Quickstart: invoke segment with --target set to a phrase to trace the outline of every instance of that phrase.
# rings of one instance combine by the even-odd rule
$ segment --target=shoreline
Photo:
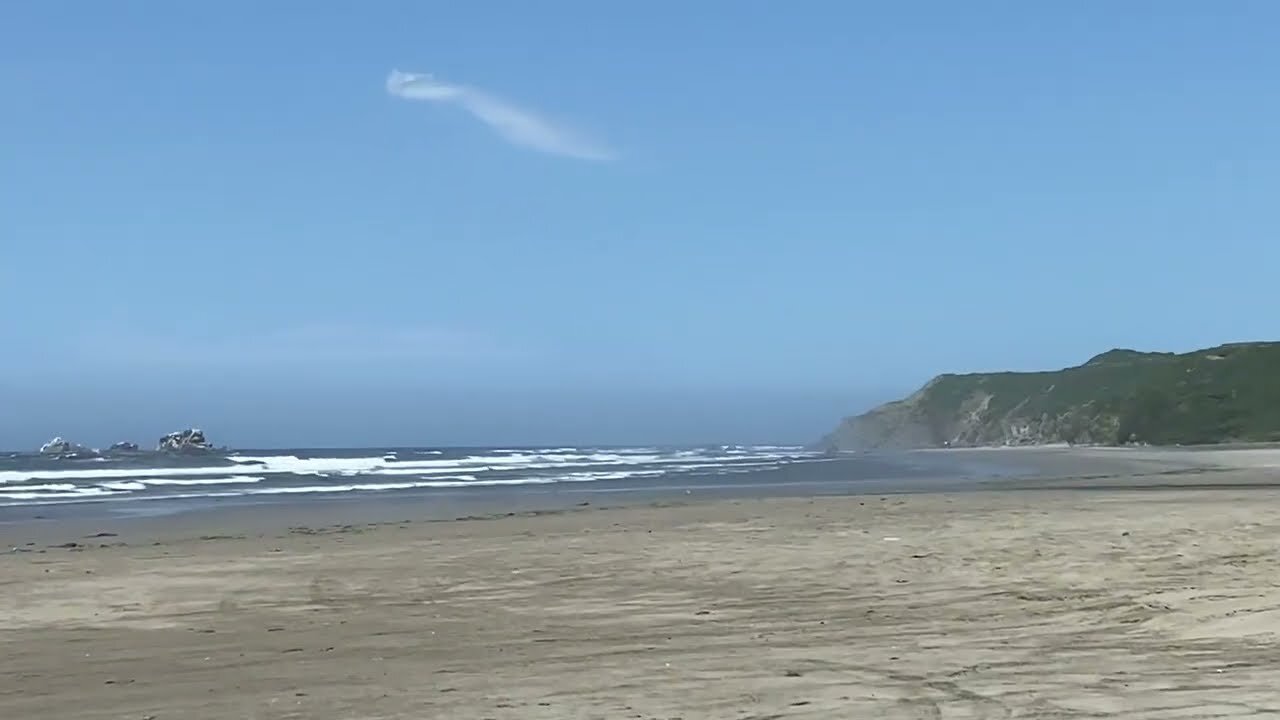
[[[1105,450],[1055,447],[1051,448],[967,448],[947,452],[969,456],[1018,454],[1019,465],[1005,466],[1006,474],[969,477],[929,477],[786,482],[641,485],[616,488],[579,486],[510,488],[467,488],[452,492],[410,493],[368,493],[364,496],[288,498],[251,502],[209,502],[166,509],[161,501],[130,501],[124,509],[137,512],[102,512],[102,502],[0,508],[0,552],[24,553],[75,542],[84,550],[125,543],[188,541],[193,538],[262,537],[298,529],[373,528],[390,525],[531,518],[596,511],[638,510],[784,500],[836,500],[853,497],[967,495],[971,493],[1071,492],[1258,491],[1280,487],[1280,449],[1250,447],[1237,450]]]
[[[191,720],[482,717],[506,720],[612,717],[666,718],[983,717],[1065,714],[1162,720],[1168,717],[1249,717],[1275,710],[1274,671],[1280,634],[1279,486],[1266,489],[1024,490],[800,498],[742,498],[680,505],[578,508],[473,521],[354,523],[200,535],[189,525],[147,543],[112,537],[0,556],[0,716],[50,720],[183,717]],[[1272,482],[1275,477],[1237,469],[1236,478]]]
[[[1280,487],[1280,449],[1251,447],[1232,449],[971,448],[911,453],[922,457],[979,459],[974,475],[959,476],[946,473],[964,465],[943,461],[934,472],[913,477],[784,481],[605,484],[572,484],[518,488],[475,488],[425,493],[378,493],[341,497],[276,498],[265,500],[212,500],[197,504],[169,505],[163,500],[33,505],[0,508],[0,550],[22,549],[87,540],[98,534],[115,542],[170,540],[183,537],[220,536],[228,533],[264,535],[294,527],[327,527],[498,519],[520,515],[533,516],[597,509],[635,508],[781,499],[836,498],[876,495],[921,495],[987,492],[1065,491],[1247,490]]]

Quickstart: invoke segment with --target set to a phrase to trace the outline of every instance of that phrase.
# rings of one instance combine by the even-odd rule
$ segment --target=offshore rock
[[[75,445],[59,436],[43,444],[39,451],[41,455],[59,455],[70,450]]]
[[[55,437],[40,447],[40,455],[62,459],[78,459],[99,457],[99,453],[95,450],[66,440],[61,437]]]
[[[158,441],[157,451],[162,452],[189,454],[199,454],[212,452],[214,448],[208,443],[203,432],[198,429],[192,428],[167,434]]]
[[[139,452],[140,447],[135,443],[123,441],[112,444],[108,449],[109,452],[124,453]]]

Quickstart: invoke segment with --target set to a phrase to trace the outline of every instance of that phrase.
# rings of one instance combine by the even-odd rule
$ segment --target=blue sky
[[[639,442],[807,439],[847,413],[910,390],[938,372],[1068,366],[1113,346],[1174,350],[1279,335],[1275,296],[1280,179],[1279,6],[1269,2],[969,3],[726,2],[212,3],[47,1],[0,6],[0,184],[0,337],[0,446],[25,446],[58,432],[98,442],[194,422],[236,444]],[[432,99],[398,97],[386,87],[391,70],[432,74]]]

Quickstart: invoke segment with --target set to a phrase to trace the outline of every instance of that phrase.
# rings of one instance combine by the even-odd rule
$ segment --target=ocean
[[[166,508],[179,510],[211,503],[256,503],[323,498],[384,496],[430,500],[432,495],[505,492],[512,493],[549,492],[579,494],[748,490],[754,494],[771,489],[781,492],[804,485],[836,492],[879,491],[907,481],[922,482],[929,478],[961,479],[1006,474],[1010,469],[989,465],[965,467],[956,457],[926,454],[829,456],[792,446],[754,445],[683,448],[627,447],[473,448],[406,448],[236,451],[223,455],[186,456],[145,453],[110,458],[56,459],[28,453],[0,454],[0,508],[78,504],[118,510],[163,501]]]

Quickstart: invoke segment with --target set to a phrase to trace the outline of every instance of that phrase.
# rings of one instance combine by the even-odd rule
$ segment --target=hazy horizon
[[[1157,347],[1118,345],[1084,353],[1058,363],[946,368],[916,381],[875,389],[866,382],[848,388],[728,387],[709,381],[681,387],[618,387],[605,383],[560,386],[534,383],[509,387],[438,387],[401,368],[394,373],[370,373],[339,388],[325,387],[327,373],[266,374],[276,383],[251,390],[234,378],[217,383],[191,383],[178,367],[126,386],[108,378],[65,380],[54,388],[0,385],[9,403],[9,413],[0,416],[0,451],[31,450],[55,436],[96,447],[129,440],[148,448],[164,433],[191,427],[203,428],[216,444],[241,448],[574,446],[617,446],[741,444],[810,444],[835,428],[840,420],[909,394],[940,373],[1056,370],[1081,364],[1100,353],[1119,348],[1148,352],[1186,352],[1223,344],[1266,338],[1226,338],[1193,346]]]
[[[845,415],[890,398],[843,392],[789,393],[706,391],[637,394],[554,390],[511,392],[504,394],[421,390],[369,392],[362,397],[302,390],[241,397],[220,394],[159,403],[140,413],[128,400],[128,393],[105,388],[59,401],[34,393],[16,396],[18,413],[0,418],[0,451],[28,451],[57,435],[88,446],[103,447],[118,441],[133,441],[150,448],[163,433],[192,426],[204,429],[213,443],[238,448],[532,446],[629,446],[728,444],[806,444],[816,441]]]

